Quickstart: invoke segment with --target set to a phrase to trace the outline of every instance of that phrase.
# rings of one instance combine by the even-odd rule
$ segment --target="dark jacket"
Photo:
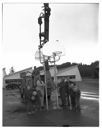
[[[31,102],[31,99],[33,91],[32,89],[28,90],[27,89],[26,87],[25,92],[25,98],[28,102],[29,99]]]
[[[69,86],[70,82],[66,81],[65,81],[64,85],[65,83],[65,91],[68,96],[69,94]]]
[[[65,96],[66,92],[66,88],[65,83],[64,81],[61,81],[59,85],[59,92],[61,96]]]

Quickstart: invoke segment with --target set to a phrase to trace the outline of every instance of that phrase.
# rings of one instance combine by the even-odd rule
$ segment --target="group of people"
[[[41,79],[40,75],[39,70],[35,69],[37,68],[35,66],[34,69],[32,73],[31,77],[26,78],[28,77],[27,76],[23,77],[22,81],[21,92],[21,96],[23,100],[23,101],[26,105],[27,111],[28,114],[32,114],[33,113],[37,110],[40,110],[44,108],[44,91],[45,85],[43,81]],[[30,84],[29,82],[30,79]]]
[[[28,114],[32,114],[33,113],[37,110],[42,110],[44,107],[44,103],[45,89],[46,85],[45,84],[41,79],[39,71],[34,68],[34,72],[33,70],[32,75],[31,81],[32,79],[32,84],[27,84],[26,86],[27,80],[26,82],[27,78],[25,77],[24,79],[23,77],[24,83],[22,87],[24,88],[22,88],[23,90],[21,94],[24,94],[22,95],[21,95],[25,100],[27,111]],[[63,78],[62,78],[61,82],[58,84],[59,89],[60,97],[62,103],[61,105],[63,109],[66,108],[67,108],[67,105],[70,109],[79,110],[80,110],[80,90],[76,84],[75,82],[70,81],[69,77],[65,78],[67,79]]]
[[[64,109],[68,107],[70,108],[68,109],[75,110],[80,110],[80,97],[81,93],[79,88],[77,84],[74,82],[70,81],[69,77],[65,78],[67,79],[63,78],[62,78],[61,82],[59,84],[59,92],[62,104],[61,105],[62,108]]]

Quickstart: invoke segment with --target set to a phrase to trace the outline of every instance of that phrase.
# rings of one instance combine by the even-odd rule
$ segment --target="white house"
[[[63,77],[68,77],[73,81],[82,81],[81,74],[80,73],[77,65],[76,65],[74,66],[73,66],[59,70],[57,74],[57,78],[58,80]]]

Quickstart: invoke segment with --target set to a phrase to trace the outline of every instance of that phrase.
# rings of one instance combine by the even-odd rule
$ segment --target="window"
[[[70,75],[69,78],[71,79],[75,79],[76,76],[74,75]]]

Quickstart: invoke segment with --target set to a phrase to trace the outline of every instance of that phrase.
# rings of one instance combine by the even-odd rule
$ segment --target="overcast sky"
[[[98,56],[98,6],[99,8],[98,4],[70,4],[66,3],[68,4],[50,4],[51,9],[50,24],[49,41],[45,46],[44,44],[43,53],[50,56],[53,51],[62,51],[64,56],[62,56],[60,60],[60,61],[56,63],[59,64],[66,62],[73,62],[90,64],[90,63],[95,61],[99,59]],[[10,4],[3,4],[3,42],[2,46],[3,54],[3,67],[6,67],[8,71],[10,67],[13,66],[16,71],[36,65],[37,66],[41,65],[39,61],[35,60],[35,52],[37,51],[39,43],[39,30],[38,19],[39,15],[42,10],[42,8],[43,4],[12,4],[8,3]],[[60,41],[55,41],[58,40]]]

